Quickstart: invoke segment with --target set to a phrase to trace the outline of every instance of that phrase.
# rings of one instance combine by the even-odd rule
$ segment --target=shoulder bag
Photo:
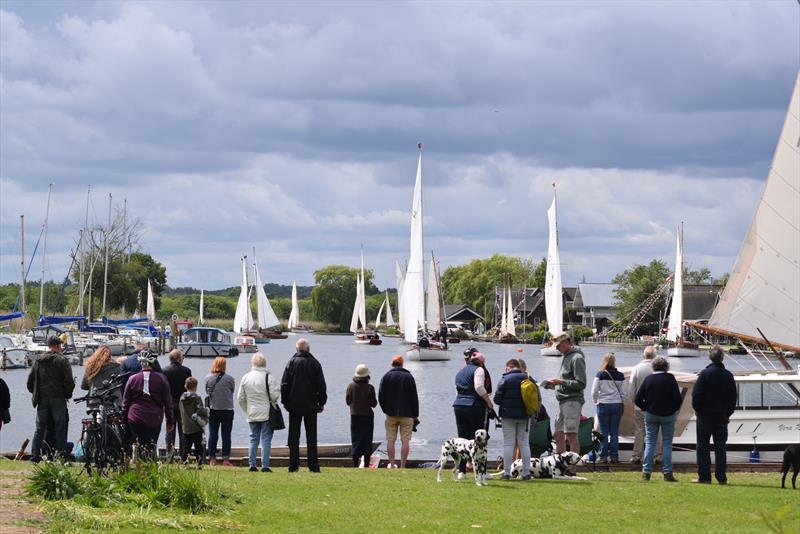
[[[269,379],[269,372],[267,372],[265,377],[266,385],[266,389],[269,405],[269,418],[268,425],[275,431],[285,429],[285,424],[283,414],[277,402],[273,403],[270,396],[268,377]]]
[[[208,395],[205,397],[204,401],[206,408],[211,409],[211,398],[213,394],[214,389],[218,384],[223,376],[224,373],[219,373],[217,376],[216,381],[213,386],[209,389],[207,381],[206,384],[206,391]]]

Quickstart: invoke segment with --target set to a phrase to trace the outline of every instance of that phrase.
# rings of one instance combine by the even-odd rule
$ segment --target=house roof
[[[444,304],[444,310],[445,320],[449,321],[459,316],[463,316],[457,318],[460,320],[473,320],[477,319],[484,320],[484,318],[470,307],[463,304]]]
[[[614,291],[618,288],[618,284],[608,283],[580,283],[575,298],[577,299],[579,293],[583,308],[589,308],[612,307],[616,305],[618,301]]]

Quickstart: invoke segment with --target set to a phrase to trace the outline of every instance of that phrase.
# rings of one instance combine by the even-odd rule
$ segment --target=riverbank
[[[215,467],[198,472],[201,478],[232,492],[228,512],[192,514],[175,510],[141,509],[132,505],[106,505],[95,507],[70,501],[29,501],[33,508],[42,511],[48,523],[25,524],[43,530],[79,532],[98,530],[165,532],[169,531],[226,530],[245,532],[460,532],[478,529],[494,532],[516,531],[526,524],[541,532],[768,532],[764,517],[774,520],[782,510],[789,508],[783,520],[784,532],[790,532],[800,520],[796,491],[781,490],[779,474],[732,473],[728,486],[690,484],[691,474],[679,475],[680,484],[666,484],[656,475],[650,483],[641,483],[639,473],[584,473],[588,481],[568,482],[547,480],[503,482],[492,479],[487,487],[478,488],[471,482],[452,483],[447,472],[442,483],[437,483],[435,470],[366,470],[330,468],[317,475],[304,470],[293,474],[281,469],[269,474],[248,472],[243,469]],[[0,460],[0,478],[23,479],[30,471],[29,465]]]

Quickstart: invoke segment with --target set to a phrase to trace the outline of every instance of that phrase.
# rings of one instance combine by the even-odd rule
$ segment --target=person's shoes
[[[314,473],[320,473],[321,471],[320,467],[315,467],[313,468],[309,468],[309,472]]]
[[[611,458],[610,460],[610,464],[618,464],[620,463],[618,458]]]
[[[262,467],[261,470],[261,472],[270,473],[273,471],[268,467]]]
[[[722,485],[727,485],[727,480],[722,480],[717,482],[719,483],[717,484]]]
[[[232,464],[228,459],[224,459],[226,460],[223,460],[223,466],[230,467],[232,466]]]
[[[642,481],[650,481],[651,477],[651,473],[647,473],[643,472],[642,475]]]
[[[597,462],[599,464],[608,464],[609,462],[608,458],[599,458]]]
[[[209,461],[209,466],[216,466],[217,462],[215,458],[210,458]]]
[[[396,469],[399,467],[395,464],[391,463],[387,463],[386,468],[389,469]]]
[[[525,475],[523,475],[522,478],[523,481],[528,481],[532,480],[532,476],[529,474]]]
[[[672,472],[667,472],[669,473],[664,473],[664,480],[667,482],[678,482],[678,481],[674,476]]]
[[[291,468],[291,466],[288,470],[289,473],[295,473],[299,471],[299,468]]]
[[[255,466],[251,466],[250,468],[249,466],[249,472],[257,472],[258,470],[259,469]]]
[[[631,464],[634,465],[641,465],[642,463],[642,462],[641,458],[636,457],[632,457],[630,461]]]
[[[693,478],[692,483],[697,484],[711,484],[711,481],[709,480],[701,479],[697,478],[699,479],[694,479]]]
[[[459,472],[457,478],[457,480],[465,480],[466,478],[466,473]]]
[[[502,481],[509,481],[511,480],[511,476],[507,474],[503,474],[501,478]],[[459,474],[459,478],[460,480],[460,475],[462,474]]]

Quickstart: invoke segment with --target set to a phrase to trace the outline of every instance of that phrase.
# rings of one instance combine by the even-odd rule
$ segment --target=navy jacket
[[[699,417],[710,418],[723,421],[727,421],[734,412],[737,400],[737,390],[733,375],[722,363],[713,362],[700,372],[692,393],[692,406]]]
[[[494,397],[494,402],[500,406],[499,411],[500,418],[519,419],[526,420],[528,419],[521,393],[521,382],[529,376],[520,370],[512,370],[503,375],[497,387]]]
[[[484,407],[486,402],[479,396],[474,386],[474,375],[479,367],[478,363],[471,362],[458,372],[455,378],[455,384],[457,391],[457,396],[452,406],[479,406]]]
[[[419,417],[419,405],[416,384],[412,374],[407,369],[396,367],[389,370],[382,378],[379,387],[378,399],[382,410],[387,416],[410,417],[415,418]]]
[[[187,367],[183,365],[174,363],[170,363],[167,367],[163,369],[163,373],[166,377],[168,381],[174,406],[177,407],[182,395],[185,391],[185,380],[193,375],[192,374],[191,370]]]
[[[671,373],[665,372],[655,372],[647,377],[639,389],[636,396],[635,401],[636,406],[645,411],[654,415],[665,416],[669,416],[674,414],[680,409],[682,402],[682,395],[678,384],[675,378]]]

